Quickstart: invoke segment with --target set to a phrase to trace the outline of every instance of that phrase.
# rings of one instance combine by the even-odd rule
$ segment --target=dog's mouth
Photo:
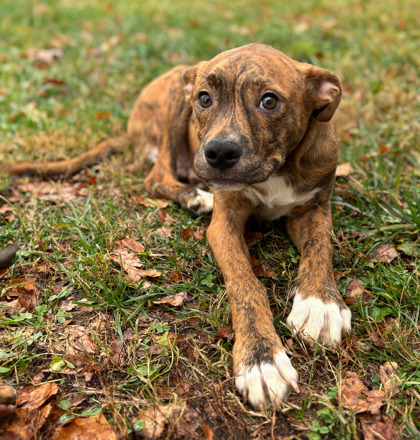
[[[249,185],[249,184],[242,181],[238,181],[229,179],[218,178],[220,179],[216,179],[208,180],[207,183],[210,187],[212,187],[220,189],[239,190],[244,188]]]
[[[208,186],[220,189],[233,190],[240,190],[250,186],[251,185],[263,183],[269,179],[269,177],[278,169],[273,168],[268,174],[257,179],[252,179],[252,181],[244,180],[235,180],[234,178],[224,177],[220,177],[210,179],[206,179]]]

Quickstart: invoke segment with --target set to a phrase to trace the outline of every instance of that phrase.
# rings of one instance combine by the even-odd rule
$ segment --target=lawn
[[[20,248],[10,267],[0,270],[0,382],[18,390],[18,409],[0,420],[0,438],[59,438],[107,438],[306,439],[420,439],[420,213],[420,80],[419,76],[420,6],[416,0],[375,2],[356,0],[281,2],[266,0],[158,1],[2,0],[0,19],[0,168],[25,160],[53,161],[74,157],[106,138],[122,134],[137,94],[149,81],[177,64],[193,64],[225,50],[255,41],[269,44],[296,59],[330,69],[342,79],[344,98],[334,118],[340,142],[340,163],[350,163],[337,179],[333,196],[334,266],[338,287],[352,311],[353,330],[337,349],[307,345],[292,336],[285,323],[292,306],[288,296],[297,274],[299,256],[280,223],[261,225],[247,236],[257,275],[267,287],[277,330],[300,376],[300,394],[292,393],[282,411],[254,412],[235,392],[231,356],[234,339],[223,280],[205,238],[210,216],[193,218],[174,203],[148,198],[142,183],[149,164],[140,163],[136,150],[117,154],[71,178],[53,181],[0,175],[0,250],[15,242]]]

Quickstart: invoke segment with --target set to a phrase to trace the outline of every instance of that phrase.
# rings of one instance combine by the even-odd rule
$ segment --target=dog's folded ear
[[[198,71],[201,66],[207,62],[201,62],[196,65],[191,67],[186,70],[183,76],[184,83],[185,97],[186,101],[190,101],[192,96],[192,94]]]
[[[330,71],[311,65],[303,63],[299,63],[300,70],[304,73],[306,80],[306,90],[307,98],[313,109],[313,115],[318,121],[325,122],[329,121],[332,117],[341,100],[342,92],[342,86],[338,77]]]

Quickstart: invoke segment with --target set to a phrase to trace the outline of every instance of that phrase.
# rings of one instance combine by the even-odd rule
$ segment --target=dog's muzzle
[[[240,145],[235,142],[231,140],[221,139],[212,139],[204,148],[204,154],[206,161],[211,167],[223,170],[233,167],[239,160],[242,155],[242,149]]]

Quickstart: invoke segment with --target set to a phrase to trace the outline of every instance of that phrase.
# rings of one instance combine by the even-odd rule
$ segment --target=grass
[[[138,91],[148,82],[174,65],[208,59],[223,50],[256,41],[271,44],[294,58],[330,69],[342,78],[345,94],[335,118],[340,144],[340,162],[350,161],[356,170],[348,177],[338,179],[333,197],[335,267],[337,283],[353,312],[353,332],[339,349],[311,348],[292,338],[284,324],[291,307],[286,298],[296,276],[299,257],[280,224],[263,225],[263,239],[251,248],[251,254],[276,274],[277,279],[259,276],[269,291],[276,327],[292,354],[292,363],[299,370],[301,394],[292,394],[284,411],[261,416],[242,404],[233,390],[230,319],[222,278],[204,237],[187,239],[188,233],[209,226],[209,217],[193,219],[173,203],[167,207],[143,206],[135,196],[144,196],[143,179],[146,170],[134,169],[136,152],[117,155],[69,180],[53,183],[39,196],[39,181],[0,176],[0,207],[9,204],[15,208],[0,226],[0,248],[17,241],[21,248],[9,271],[0,278],[0,375],[19,389],[31,383],[58,382],[63,402],[82,392],[86,399],[67,413],[102,412],[122,439],[145,428],[138,412],[154,403],[184,407],[182,426],[191,438],[204,438],[207,424],[215,438],[308,438],[349,439],[361,437],[361,419],[342,404],[340,393],[342,371],[355,371],[369,389],[380,389],[379,368],[386,362],[398,362],[399,393],[388,397],[382,411],[394,421],[403,438],[419,437],[420,405],[419,174],[420,154],[418,52],[420,36],[420,8],[415,0],[370,2],[352,0],[287,2],[262,1],[154,2],[15,1],[4,0],[0,22],[0,164],[9,164],[24,160],[57,160],[77,155],[104,138],[122,133]],[[158,269],[163,275],[134,284],[110,257],[116,241],[129,237],[136,237],[146,249],[137,255],[147,269]],[[41,295],[32,310],[8,313],[10,280],[23,277],[34,279]],[[63,57],[49,64],[32,61],[30,49],[63,49]],[[370,256],[385,242],[397,249],[399,256],[391,263],[373,261]],[[179,307],[152,302],[186,290],[189,300]],[[352,279],[363,283],[363,301],[351,299],[347,288]],[[170,239],[157,232],[162,227],[173,228]],[[176,436],[170,424],[161,436]],[[83,349],[74,342],[87,335]],[[66,197],[56,195],[67,187]]]

